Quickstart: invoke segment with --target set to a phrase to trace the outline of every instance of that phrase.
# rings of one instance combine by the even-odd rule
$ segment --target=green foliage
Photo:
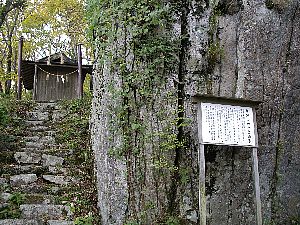
[[[274,8],[274,4],[272,0],[266,0],[265,3],[266,7],[271,10],[272,9]]]
[[[18,192],[11,194],[8,201],[8,205],[0,209],[0,219],[10,219],[19,218],[19,217],[21,213],[19,207],[20,205],[24,203],[26,199],[24,195]]]
[[[66,100],[60,102],[61,108],[67,112],[56,127],[56,134],[55,139],[57,143],[62,146],[73,150],[73,154],[66,158],[67,163],[75,167],[72,171],[72,176],[79,178],[75,186],[56,201],[62,201],[67,202],[75,216],[76,217],[75,224],[81,225],[98,224],[99,220],[98,216],[97,201],[97,192],[95,184],[93,155],[90,144],[90,138],[89,123],[91,104],[91,95],[87,92],[82,99]]]
[[[7,125],[9,119],[8,115],[8,111],[6,107],[4,105],[0,105],[0,126],[4,126]]]
[[[174,71],[177,62],[176,55],[178,52],[178,46],[179,40],[174,39],[170,29],[173,22],[170,7],[157,0],[145,1],[129,0],[116,3],[106,0],[101,1],[89,0],[87,6],[87,15],[90,22],[90,36],[94,43],[100,57],[100,62],[110,61],[111,65],[111,72],[116,74],[122,82],[120,87],[114,80],[110,80],[107,88],[112,98],[112,114],[110,119],[111,123],[109,129],[113,137],[117,135],[122,137],[122,143],[110,149],[110,155],[116,157],[123,157],[130,153],[136,155],[138,155],[143,147],[141,144],[145,138],[147,132],[147,128],[141,117],[140,111],[145,106],[151,108],[160,92],[160,87],[164,87],[167,81],[168,76]],[[116,54],[112,55],[108,49],[119,43],[123,43],[115,49]],[[135,136],[135,140],[131,139]]]
[[[18,207],[22,204],[24,203],[26,198],[25,198],[24,194],[17,192],[13,194],[12,194],[9,199],[9,203]]]
[[[180,223],[179,219],[175,217],[169,217],[166,222],[165,225],[179,225]]]
[[[89,139],[89,131],[89,121],[91,102],[91,96],[85,96],[81,99],[77,99],[69,101],[69,100],[64,101],[61,103],[63,108],[67,113],[65,117],[62,120],[57,129],[57,133],[56,140],[59,143],[63,143],[69,148],[75,150],[77,159],[79,164],[85,162],[86,162],[87,154],[86,152],[89,151],[90,146]]]
[[[178,2],[167,3],[159,0],[142,1],[136,0],[111,1],[107,0],[87,0],[87,15],[89,23],[89,35],[97,54],[99,73],[103,68],[105,77],[100,77],[103,81],[103,89],[109,98],[107,109],[108,131],[110,148],[108,152],[110,157],[125,161],[128,181],[129,201],[128,205],[135,204],[135,190],[137,182],[143,190],[146,171],[152,170],[157,182],[168,182],[165,178],[178,169],[174,164],[174,156],[177,150],[185,145],[183,138],[179,138],[178,131],[189,123],[184,118],[183,107],[178,107],[178,93],[184,90],[176,90],[177,84],[173,84],[173,76],[177,82],[181,79],[175,78],[179,70],[180,53],[182,41],[186,36],[179,37],[174,34],[174,25],[177,14],[181,10],[182,4]],[[147,214],[152,209],[146,209],[144,204],[140,212],[132,212],[132,221],[128,221],[127,224],[142,224]],[[146,157],[147,150],[151,150],[150,163]],[[175,107],[166,109],[167,104]]]
[[[77,217],[75,220],[74,224],[77,225],[93,225],[94,218],[90,215],[87,215],[83,217]]]
[[[13,136],[23,135],[24,131],[24,118],[25,120],[27,110],[32,107],[34,103],[32,101],[25,98],[21,101],[17,101],[13,95],[0,94],[0,146],[5,149],[6,148],[10,148],[15,147],[19,144]]]
[[[40,0],[38,1],[29,1],[28,4],[27,9],[24,13],[24,19],[22,22],[22,31],[26,37],[26,41],[24,44],[24,54],[26,58],[33,57],[37,53],[44,57],[49,50],[53,53],[62,51],[67,53],[70,57],[75,59],[77,56],[77,52],[76,48],[79,43],[83,43],[89,50],[89,44],[86,40],[85,36],[86,22],[84,15],[84,1],[80,0]]]

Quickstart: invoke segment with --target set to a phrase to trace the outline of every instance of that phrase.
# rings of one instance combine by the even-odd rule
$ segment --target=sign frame
[[[200,225],[206,225],[206,205],[205,182],[205,155],[204,151],[205,147],[205,144],[221,145],[246,147],[247,148],[252,148],[252,168],[253,173],[254,189],[255,199],[254,199],[256,215],[256,225],[262,225],[262,213],[261,209],[260,188],[259,180],[258,163],[257,151],[258,145],[258,138],[256,118],[256,112],[255,108],[263,102],[259,101],[255,101],[237,98],[233,98],[219,97],[208,95],[196,95],[192,97],[192,102],[197,105],[198,136],[199,140],[198,156],[199,172],[199,209]],[[201,103],[207,103],[233,106],[248,107],[252,109],[253,114],[253,118],[255,145],[251,145],[251,146],[235,144],[210,143],[204,143],[202,139],[202,132],[204,132],[202,128],[202,112]]]

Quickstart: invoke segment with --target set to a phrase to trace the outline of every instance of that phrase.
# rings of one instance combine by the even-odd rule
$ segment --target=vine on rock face
[[[143,190],[146,189],[146,171],[150,166],[153,171],[154,177],[157,187],[162,185],[158,182],[168,182],[164,179],[160,176],[171,176],[178,168],[180,158],[179,153],[183,145],[183,132],[182,128],[185,123],[184,114],[184,78],[183,73],[184,69],[182,60],[185,56],[182,52],[182,43],[186,44],[187,39],[176,38],[173,25],[175,17],[172,6],[178,4],[167,4],[162,1],[156,0],[143,1],[135,0],[120,1],[96,0],[89,0],[87,5],[90,24],[90,35],[95,45],[96,58],[105,75],[105,92],[110,95],[109,112],[109,131],[111,135],[109,142],[113,143],[109,152],[110,156],[125,160],[127,167],[127,178],[129,198],[128,202],[129,206],[128,219],[142,222],[141,212],[146,208],[145,194]],[[152,165],[148,165],[149,161],[146,150],[151,152]],[[175,179],[171,186],[176,188],[176,183],[179,179],[175,175]],[[175,203],[169,199],[172,209]],[[176,195],[176,191],[168,193]],[[137,190],[140,194],[137,199]],[[160,201],[158,196],[156,201]]]

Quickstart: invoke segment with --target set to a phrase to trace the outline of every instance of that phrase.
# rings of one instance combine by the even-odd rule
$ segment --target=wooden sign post
[[[200,225],[206,225],[206,206],[205,183],[205,163],[204,144],[223,145],[248,147],[252,148],[252,161],[255,197],[256,217],[257,225],[262,225],[262,219],[260,193],[260,189],[258,167],[257,149],[258,145],[255,107],[262,102],[239,99],[234,99],[201,95],[203,96],[194,96],[193,100],[198,106],[197,114],[198,124],[198,133],[200,145],[198,154],[199,170],[199,207]]]

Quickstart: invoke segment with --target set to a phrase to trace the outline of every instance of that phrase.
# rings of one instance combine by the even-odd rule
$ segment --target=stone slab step
[[[43,132],[50,131],[50,128],[48,126],[44,126],[41,125],[37,126],[29,127],[28,130],[32,132]]]
[[[26,142],[38,142],[46,144],[50,144],[53,143],[54,145],[55,141],[55,138],[52,136],[26,136],[28,137],[24,137],[23,140]]]
[[[54,195],[44,194],[25,194],[25,199],[26,199],[24,203],[29,204],[53,204],[57,203]]]
[[[47,147],[49,146],[46,146],[42,148],[30,147],[26,147],[20,148],[20,151],[25,152],[27,152],[38,153],[46,151],[45,149],[49,148]]]
[[[41,159],[41,154],[34,153],[30,152],[16,152],[14,155],[15,160],[20,164],[20,163],[29,164],[36,164],[40,163]]]
[[[5,178],[0,178],[0,188],[2,184],[3,185],[7,185],[8,184],[8,180]]]
[[[6,165],[0,166],[0,174],[4,174],[15,175],[22,174],[33,173],[38,175],[46,173],[48,171],[48,167],[44,167],[40,165],[34,164],[28,164],[26,165]]]
[[[31,111],[33,112],[28,112],[27,115],[27,120],[31,120],[35,121],[33,120],[48,121],[50,119],[49,114],[49,112]]]
[[[18,186],[12,187],[12,191],[17,192],[21,192],[24,194],[34,194],[49,195],[54,194],[56,193],[52,192],[52,185],[41,183],[33,183],[31,184]],[[58,192],[60,193],[62,192],[59,188]]]
[[[21,214],[21,218],[26,219],[39,219],[43,218],[45,220],[62,220],[71,218],[72,214],[70,208],[70,207],[62,205],[57,205],[37,204],[23,204],[25,205],[20,205]]]
[[[44,166],[61,166],[63,164],[64,160],[64,158],[62,157],[60,157],[52,155],[43,154],[42,157],[42,162]]]
[[[26,148],[34,148],[43,149],[47,146],[43,143],[39,142],[26,142],[25,145]]]
[[[47,225],[72,225],[75,223],[72,221],[68,221],[54,220],[49,220],[48,222],[47,220]]]
[[[18,219],[7,219],[3,220],[0,220],[0,225],[41,225],[37,222],[39,221],[34,220]]]
[[[15,175],[10,177],[10,184],[14,186],[17,186],[24,185],[36,182],[37,180],[38,179],[36,174],[18,174],[20,175]]]
[[[65,111],[60,111],[62,110],[55,112],[53,112],[52,116],[52,120],[56,122],[59,121],[66,116],[67,112]]]
[[[44,180],[48,181],[48,182],[60,185],[68,185],[74,183],[75,181],[72,177],[56,175],[44,175],[42,176]]]
[[[42,120],[26,120],[25,123],[26,126],[39,126],[44,124],[45,122]]]
[[[55,102],[39,102],[34,108],[34,110],[41,111],[45,111],[58,110],[62,108]]]

